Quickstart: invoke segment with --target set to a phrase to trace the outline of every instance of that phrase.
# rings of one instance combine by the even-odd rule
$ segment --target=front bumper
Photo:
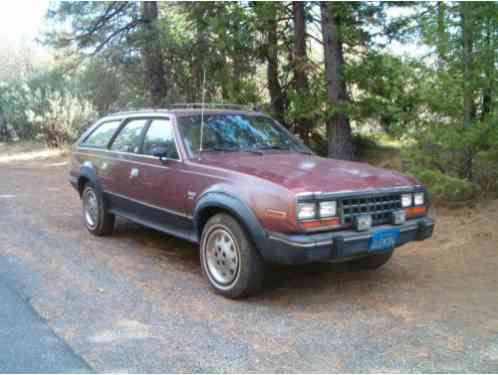
[[[326,261],[341,262],[356,258],[363,257],[369,254],[369,242],[374,232],[384,229],[395,228],[400,228],[400,237],[396,247],[411,241],[422,241],[432,236],[434,225],[434,220],[428,217],[413,219],[400,226],[386,225],[377,226],[368,231],[362,232],[351,230],[309,234],[287,235],[279,233],[268,233],[266,250],[264,255],[266,260],[278,264],[294,265]]]

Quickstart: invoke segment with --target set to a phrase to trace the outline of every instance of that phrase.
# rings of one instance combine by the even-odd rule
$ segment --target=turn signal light
[[[330,218],[332,219],[320,220],[315,220],[311,221],[301,222],[302,227],[305,229],[315,229],[324,227],[339,226],[340,224],[340,219],[338,218]]]
[[[426,207],[424,206],[420,207],[411,207],[406,209],[406,216],[407,218],[411,218],[419,216],[422,216],[426,214]]]

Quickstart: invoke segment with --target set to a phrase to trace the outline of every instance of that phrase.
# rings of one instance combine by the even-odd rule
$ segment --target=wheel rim
[[[210,233],[206,242],[205,252],[208,271],[216,282],[223,285],[231,284],[236,279],[239,268],[239,253],[237,243],[233,238],[230,232],[223,228],[217,228]]]
[[[92,229],[96,227],[98,220],[98,201],[97,197],[95,193],[91,188],[85,191],[83,202],[84,206],[84,214],[87,225]]]

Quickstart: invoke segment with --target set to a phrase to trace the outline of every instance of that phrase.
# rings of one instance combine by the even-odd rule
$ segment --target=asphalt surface
[[[33,309],[28,300],[24,298],[1,277],[0,283],[0,372],[27,372],[31,373],[48,372],[75,372],[79,373],[90,372],[90,368],[86,362],[72,351],[71,347],[56,335],[50,328],[46,321]],[[4,256],[0,261],[0,271],[2,275],[11,274],[10,258]]]
[[[438,213],[438,225],[433,239],[404,246],[397,251],[388,265],[375,272],[353,272],[343,265],[312,265],[304,267],[274,269],[263,294],[240,301],[230,301],[214,294],[201,274],[197,250],[187,243],[124,221],[119,221],[114,235],[103,238],[92,237],[83,227],[79,198],[67,182],[67,165],[57,160],[41,160],[18,165],[0,164],[0,326],[0,370],[36,371],[36,363],[42,369],[120,372],[368,372],[391,371],[414,372],[498,372],[498,200],[480,209]]]

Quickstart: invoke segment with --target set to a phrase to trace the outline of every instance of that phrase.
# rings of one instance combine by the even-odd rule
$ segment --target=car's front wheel
[[[97,236],[103,236],[112,233],[114,228],[115,216],[107,212],[105,209],[104,201],[102,196],[91,183],[87,183],[84,188],[82,193],[83,213],[85,224],[89,232]]]
[[[211,285],[218,293],[230,298],[240,298],[257,292],[262,288],[266,265],[244,230],[236,220],[227,214],[217,214],[210,218],[204,227],[201,238],[200,254],[202,270]]]

